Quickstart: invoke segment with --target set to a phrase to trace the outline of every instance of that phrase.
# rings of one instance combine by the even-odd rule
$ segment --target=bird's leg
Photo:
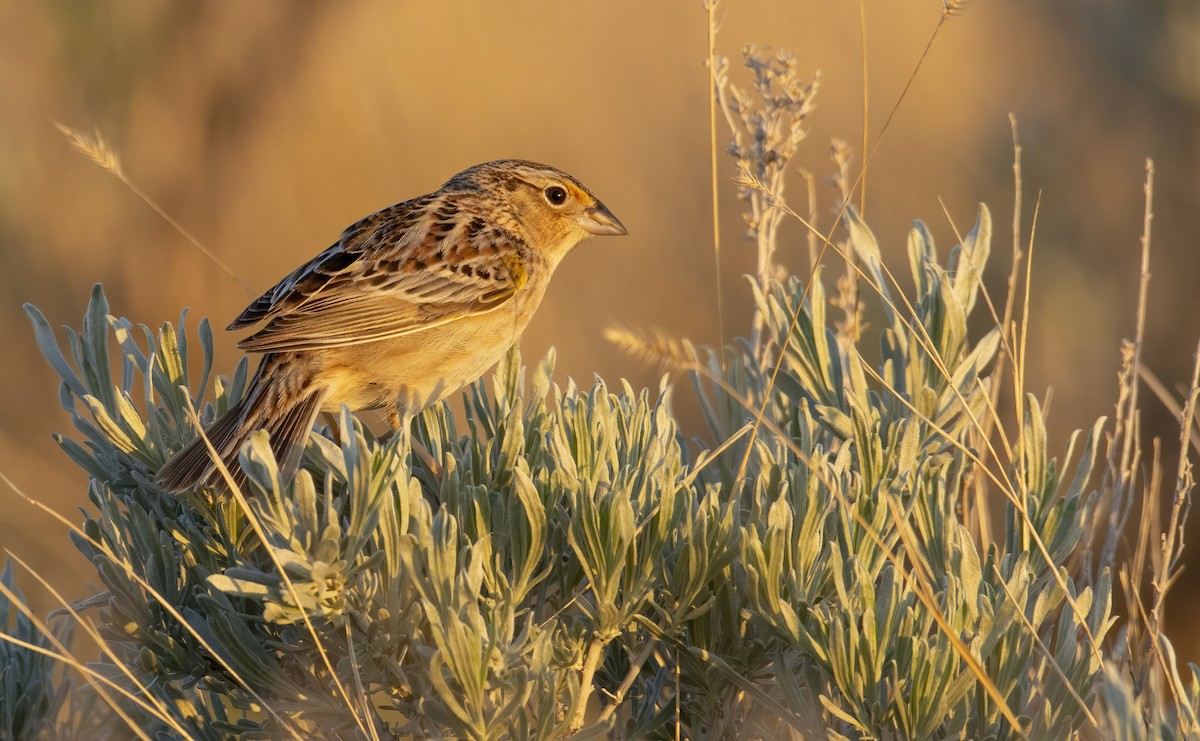
[[[404,422],[396,406],[392,406],[387,408],[386,417],[387,422],[393,433],[399,432],[403,427]]]
[[[340,446],[342,440],[340,427],[337,421],[337,416],[330,412],[322,412],[321,415],[324,419],[329,429],[333,441]]]
[[[429,472],[433,474],[436,478],[441,478],[444,472],[443,468],[436,460],[430,451],[422,444],[415,439],[411,441],[411,446],[413,454],[419,457]]]
[[[413,454],[420,459],[428,471],[438,478],[442,477],[444,470],[429,450],[415,438],[410,438],[410,446]],[[398,434],[405,427],[407,419],[400,414],[397,407],[393,406],[387,410],[387,421],[392,430],[392,435]]]

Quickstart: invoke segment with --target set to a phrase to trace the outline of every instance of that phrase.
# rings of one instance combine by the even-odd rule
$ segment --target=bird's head
[[[576,244],[591,235],[624,235],[628,232],[615,215],[580,182],[569,174],[549,166],[522,160],[501,160],[475,166],[455,176],[445,185],[467,189],[478,189],[501,196],[505,199],[532,242],[559,258]]]

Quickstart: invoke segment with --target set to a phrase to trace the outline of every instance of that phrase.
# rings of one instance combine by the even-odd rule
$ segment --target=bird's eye
[[[567,191],[561,187],[556,185],[547,187],[544,191],[545,199],[552,205],[558,206],[563,204],[567,199]]]

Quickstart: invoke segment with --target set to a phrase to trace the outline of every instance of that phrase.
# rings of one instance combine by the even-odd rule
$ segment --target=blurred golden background
[[[624,377],[653,386],[659,373],[623,356],[601,338],[607,325],[652,326],[707,344],[747,331],[751,298],[740,275],[752,269],[751,244],[744,242],[729,158],[721,154],[724,317],[717,318],[711,232],[706,17],[698,1],[573,3],[521,0],[502,3],[362,2],[0,0],[0,342],[6,350],[0,406],[0,469],[27,493],[69,515],[86,502],[86,477],[57,450],[49,435],[72,430],[20,304],[32,301],[56,324],[78,326],[91,284],[102,281],[116,313],[155,327],[190,306],[189,328],[203,315],[222,328],[251,298],[117,180],[72,151],[51,122],[101,132],[118,153],[128,176],[259,292],[335,240],[342,228],[371,211],[435,189],[450,175],[476,162],[516,156],[554,164],[585,181],[629,227],[629,238],[587,242],[566,260],[521,346],[528,360],[558,347],[558,378]],[[979,201],[991,206],[997,226],[987,284],[1000,297],[1009,270],[1013,194],[1010,110],[1018,116],[1024,152],[1025,236],[1038,192],[1042,200],[1035,245],[1028,389],[1041,397],[1053,386],[1052,441],[1063,451],[1067,433],[1113,411],[1120,340],[1133,334],[1146,156],[1157,162],[1151,293],[1144,362],[1172,387],[1188,376],[1200,322],[1195,302],[1200,249],[1200,8],[1188,0],[1065,0],[976,2],[944,25],[870,165],[866,217],[898,268],[911,218],[925,219],[945,251],[956,241],[939,199],[961,230],[971,227]],[[829,140],[862,141],[863,67],[858,2],[726,1],[718,43],[738,83],[745,82],[739,51],[747,42],[796,53],[802,75],[822,74],[816,112],[794,165],[830,176]],[[864,0],[871,138],[877,136],[940,18],[939,0]],[[69,596],[81,596],[92,572],[54,522],[5,490],[0,544],[32,562]],[[1166,440],[1167,469],[1174,471],[1177,426],[1147,392],[1145,429]],[[1179,627],[1200,612],[1193,581],[1172,591],[1167,615]],[[786,222],[787,264],[805,267],[803,232]],[[1170,628],[1182,660],[1200,660],[1200,642]],[[221,336],[217,369],[228,374],[239,358],[231,337]],[[820,184],[821,228],[829,228],[836,191]],[[686,385],[675,394],[684,420],[693,419]],[[806,203],[799,176],[788,185],[795,205]],[[1191,563],[1200,565],[1200,538],[1193,527]]]

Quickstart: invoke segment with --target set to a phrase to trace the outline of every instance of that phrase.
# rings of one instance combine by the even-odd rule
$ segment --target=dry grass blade
[[[237,683],[287,731],[291,738],[296,739],[302,738],[295,726],[278,713],[260,696],[252,685],[244,680],[238,673],[183,616],[170,601],[157,591],[127,563],[119,559],[114,559],[113,564],[118,567],[142,589],[149,595],[194,639],[212,656],[229,675]],[[0,471],[0,479],[21,499],[47,514],[70,530],[74,535],[98,550],[105,551],[104,544],[95,540],[83,530],[49,507],[26,494],[4,473]]]
[[[1014,352],[1013,321],[1017,288],[1019,283],[1024,252],[1021,237],[1021,223],[1023,207],[1022,149],[1019,138],[1017,117],[1010,112],[1009,119],[1012,132],[1013,154],[1013,181],[1014,187],[1012,232],[1012,255],[1003,314],[997,321],[1001,331],[1001,346],[991,376],[994,380],[991,386],[989,404],[993,409],[997,409],[1007,362],[1011,357],[1014,363],[1013,376],[1013,394],[1018,397],[1024,394],[1020,371],[1015,367],[1016,357]],[[983,479],[976,479],[974,511],[978,516],[980,542],[987,543],[992,539],[987,506],[987,491]],[[978,433],[982,439],[990,440],[998,415],[984,419]],[[995,310],[989,292],[982,286],[989,308],[995,319]],[[1003,445],[1009,445],[1006,437],[1001,433],[1000,440]],[[1012,457],[1011,449],[1007,449],[1007,454]],[[1028,305],[1022,308],[1028,314]]]
[[[910,559],[887,546],[877,532],[843,500],[843,506],[855,514],[855,518],[881,550],[903,580],[909,583],[912,590],[949,642],[957,655],[961,658],[1003,715],[1019,738],[1028,738],[1025,727],[1008,705],[1003,693],[988,674],[984,666],[958,634],[939,606],[933,590],[930,586],[931,576],[923,573],[920,578],[915,578],[917,564],[925,565],[918,559]],[[901,526],[897,531],[909,552],[916,552],[913,544],[905,539],[906,526]],[[888,513],[898,522],[903,515],[895,511],[889,499]],[[838,497],[843,497],[838,489]],[[906,568],[906,564],[914,568]]]
[[[717,447],[703,451],[697,455],[696,461],[691,470],[679,483],[680,488],[689,487],[704,470],[709,465],[716,460],[726,450],[751,431],[753,424],[747,423],[724,440]]]
[[[705,0],[704,7],[707,13],[707,33],[708,43],[709,95],[711,174],[714,261],[715,267],[715,286],[718,335],[720,343],[724,346],[723,321],[723,300],[720,233],[717,125],[717,110],[724,60],[719,58],[716,53],[716,36],[718,25],[716,14],[718,0]]]
[[[970,3],[969,0],[943,0],[943,6],[942,17],[944,21],[950,18],[962,14]]]
[[[203,426],[191,403],[190,397],[185,397],[186,411],[191,422],[195,427],[219,473],[234,498],[242,509],[248,523],[264,547],[295,604],[299,605],[303,602],[293,580],[270,542],[263,524],[255,514],[244,494],[205,433]],[[352,712],[358,727],[364,736],[378,741],[378,732],[374,723],[368,721],[370,704],[366,696],[359,697],[364,707],[360,708],[344,686],[335,667],[307,610],[301,610],[300,615],[326,670],[346,708]]]
[[[1059,665],[1052,652],[1039,634],[1037,628],[1028,618],[1015,596],[1007,585],[999,567],[993,564],[993,569],[997,577],[996,581],[1014,607],[1013,614],[1017,615],[1042,654],[1047,658],[1047,664],[1061,681],[1062,685],[1079,707],[1093,729],[1100,731],[1099,723],[1091,711],[1087,703],[1074,688],[1069,678]]]
[[[1028,493],[1023,490],[1018,493],[1007,480],[1003,473],[998,474],[990,470],[984,460],[977,457],[963,447],[963,451],[972,459],[1013,505],[1020,517],[1024,536],[1048,562],[1052,562],[1048,548],[1032,526],[1026,501]],[[905,328],[916,337],[945,378],[952,378],[921,321],[911,322],[897,310],[896,316]],[[1068,589],[1064,577],[1056,570],[1050,570],[1051,574],[1064,593],[1069,605],[1087,634],[1092,651],[1099,657],[1099,648],[1089,626],[1085,615]],[[779,355],[767,386],[767,392],[756,416],[756,428],[751,434],[751,444],[755,438],[757,427],[765,413],[769,392],[774,385],[783,363],[783,354]],[[881,264],[881,268],[902,299],[910,316],[916,316],[917,312],[886,265]],[[883,301],[887,302],[892,309],[896,311],[896,304],[889,302],[885,291],[874,283],[873,278],[855,264],[851,265]],[[892,388],[871,368],[864,363],[863,367],[866,373],[883,384],[914,414],[918,414],[917,410]],[[973,427],[979,429],[980,423],[958,389],[952,386],[957,399],[964,407]],[[1027,335],[1028,311],[1024,316],[1025,329],[1022,333],[1022,348],[1015,368],[1024,368],[1024,339]],[[803,296],[791,320],[787,334],[795,331],[803,305]],[[808,227],[805,220],[784,204],[775,202],[775,206]],[[994,461],[1001,463],[1000,456],[988,440],[984,440],[985,447]],[[753,187],[757,181],[751,174],[743,174],[738,181],[749,187]],[[1029,305],[1029,261],[1027,265],[1025,307]],[[744,475],[750,452],[747,448],[739,474],[739,478]],[[826,237],[824,249],[831,248],[840,255],[842,251]],[[1024,489],[1024,477],[1017,476],[1017,481]],[[1022,400],[1019,396],[1015,401],[1020,412]],[[806,285],[804,296],[809,292]],[[1016,448],[1021,445],[1019,437]]]
[[[609,327],[604,332],[604,337],[629,355],[644,362],[657,364],[682,370],[695,370],[699,365],[694,349],[688,341],[677,338],[659,329],[635,330],[619,327]]]
[[[931,586],[933,576],[920,570],[926,565],[918,559],[914,563],[888,546],[881,534],[850,504],[841,488],[831,481],[822,467],[814,464],[808,454],[799,447],[794,439],[763,414],[766,402],[758,408],[723,379],[716,376],[704,365],[689,360],[690,365],[679,366],[698,373],[717,385],[750,413],[758,412],[751,430],[751,446],[759,425],[765,427],[792,452],[833,495],[842,507],[860,527],[912,589],[960,657],[1008,721],[1021,737],[1025,737],[1019,720],[1008,706],[1003,695],[965,643],[960,639],[939,607]],[[647,340],[627,331],[609,330],[608,338],[642,357],[662,361],[681,356],[673,350],[670,338],[663,335],[659,341]],[[745,475],[744,468],[749,457],[749,451],[742,457],[742,466],[735,479],[740,481]],[[930,421],[931,426],[942,435],[946,434]],[[1090,640],[1090,645],[1095,652],[1095,640]],[[894,518],[899,516],[888,508]],[[1047,562],[1052,561],[1046,552]]]
[[[1144,339],[1149,292],[1150,276],[1151,227],[1153,215],[1153,195],[1154,169],[1152,160],[1146,160],[1146,171],[1143,231],[1140,243],[1141,251],[1138,298],[1133,340],[1122,343],[1121,351],[1122,363],[1118,379],[1118,394],[1115,412],[1114,429],[1107,464],[1105,487],[1111,497],[1107,513],[1106,534],[1100,553],[1100,563],[1112,563],[1133,507],[1141,457],[1141,442],[1139,396],[1142,369],[1141,356]],[[1156,455],[1154,461],[1157,472],[1158,460]],[[1150,491],[1143,496],[1154,496]]]
[[[861,48],[863,105],[862,112],[862,151],[866,152],[869,145],[869,74],[865,0],[859,0],[858,6],[859,14],[859,32]],[[859,212],[865,217],[867,204],[866,191],[868,162],[863,162],[859,203]]]
[[[1125,651],[1133,678],[1135,691],[1141,693],[1149,673],[1152,660],[1149,656],[1152,638],[1149,633],[1149,614],[1143,598],[1143,577],[1158,569],[1159,550],[1155,546],[1161,536],[1158,525],[1160,518],[1159,498],[1150,493],[1159,491],[1162,483],[1162,470],[1157,441],[1150,459],[1150,471],[1148,491],[1142,491],[1139,525],[1137,529],[1137,538],[1130,555],[1119,567],[1119,577],[1126,603],[1131,606],[1126,628]]]
[[[134,722],[106,690],[106,686],[131,701],[150,716],[158,719],[184,737],[188,737],[186,731],[180,726],[178,721],[159,704],[152,705],[141,698],[146,688],[139,685],[138,692],[132,692],[95,670],[78,661],[45,623],[38,619],[24,603],[4,584],[0,583],[0,593],[9,603],[14,605],[54,646],[56,652],[26,643],[0,631],[0,639],[53,658],[67,665],[83,676],[90,677],[96,692],[140,739],[149,740],[140,723]]]
[[[99,685],[107,684],[134,703],[139,704],[137,696],[116,685],[108,678],[80,662],[68,653],[58,653],[24,641],[0,631],[0,640],[34,653],[46,656],[75,670],[82,676],[95,680],[91,686],[136,736],[145,741],[152,741],[140,724],[131,719],[108,693]],[[0,595],[7,597],[14,596],[0,583]],[[188,738],[185,733],[181,738]]]
[[[873,289],[875,293],[894,314],[905,330],[914,336],[942,375],[948,380],[952,377],[927,330],[921,322],[908,319],[917,316],[916,308],[902,289],[900,284],[886,264],[880,263],[881,269],[902,300],[906,313],[901,312],[899,306],[889,298],[888,292],[874,282],[873,277],[869,275],[838,246],[832,243],[831,234],[822,236],[824,243],[820,257],[822,257],[827,249],[831,249],[845,260],[848,266]],[[810,223],[784,203],[773,198],[772,205],[799,222],[807,229],[813,229]],[[741,172],[737,181],[745,187],[758,188],[766,187],[753,174]],[[807,284],[786,332],[787,336],[795,331],[803,304],[808,294]],[[773,386],[782,367],[783,355],[776,360],[768,387],[768,392]],[[989,441],[985,440],[985,444],[993,460],[1000,464],[1003,460]],[[981,426],[968,407],[967,413],[976,429]],[[958,403],[966,404],[960,392],[954,389]],[[1011,461],[1011,448],[1005,440],[1005,447]],[[812,279],[810,274],[809,285]]]
[[[100,167],[124,180],[124,174],[121,168],[119,160],[114,150],[109,146],[97,130],[92,137],[58,122],[54,122],[55,126],[75,149]]]
[[[811,222],[798,214],[772,192],[767,185],[756,175],[741,167],[733,181],[741,186],[755,190],[761,193],[771,207],[777,209],[800,222],[809,233],[816,234],[817,238],[825,240],[825,247],[829,246],[830,235],[822,235]],[[814,268],[819,265],[824,253],[824,247],[814,262]]]
[[[1183,419],[1183,406],[1175,397],[1159,377],[1149,368],[1143,366],[1138,369],[1138,375],[1140,379],[1170,413],[1176,418]],[[1200,454],[1200,425],[1194,423],[1189,434],[1189,438],[1192,448]]]
[[[86,633],[118,670],[138,689],[134,695],[145,695],[153,705],[152,709],[143,707],[154,716],[159,718],[179,732],[183,731],[171,715],[168,709],[158,697],[152,693],[147,692],[147,688],[121,660],[112,649],[109,644],[90,622],[85,619],[56,589],[33,568],[9,549],[5,549],[7,556],[23,568],[39,582],[71,617]]]
[[[1006,478],[991,471],[983,461],[964,448],[963,452],[970,456],[987,476],[1011,502],[1021,518],[1021,525],[1026,542],[1034,545],[1044,558],[1050,561],[1048,548],[1035,531],[1029,518],[1026,491],[1016,492]],[[911,322],[897,311],[897,316],[905,327],[919,338],[920,343],[947,379],[950,375],[921,322]],[[1014,368],[1018,389],[1023,388],[1023,374],[1020,369],[1025,367],[1025,340],[1028,335],[1028,313],[1030,284],[1029,273],[1032,264],[1030,260],[1026,265],[1025,298],[1024,305],[1026,309],[1023,319],[1020,348]],[[1053,577],[1063,591],[1072,610],[1087,634],[1091,651],[1099,657],[1099,649],[1087,621],[1076,600],[1071,596],[1064,579],[1056,570],[1051,570]],[[883,271],[900,295],[910,316],[916,316],[916,311],[887,267],[883,265]],[[892,309],[896,311],[896,306],[889,301],[884,291],[874,284],[873,280],[856,265],[850,264],[859,274]],[[751,173],[740,172],[737,181],[745,187],[764,189],[764,184]],[[773,207],[778,208],[799,221],[807,228],[812,228],[806,221],[786,205],[772,198]],[[973,427],[980,430],[981,424],[970,410],[959,392],[955,389],[959,402],[965,405]],[[998,463],[1002,460],[988,439],[983,439],[985,447],[990,453],[992,459]],[[782,355],[776,363],[767,389],[773,386],[777,375],[782,366]],[[840,253],[839,248],[830,241],[830,237],[826,234],[822,251],[831,248]],[[802,305],[801,301],[787,333],[794,331]],[[881,383],[885,380],[864,364],[867,373]],[[1018,419],[1021,413],[1020,406],[1022,397],[1018,393],[1014,401],[1018,406]],[[918,411],[896,394],[913,414]],[[1010,459],[1012,447],[1005,438],[1004,443]],[[756,419],[756,426],[765,410],[765,402]],[[1017,480],[1023,487],[1024,479],[1017,476]],[[748,450],[742,465],[748,460]],[[1033,236],[1031,232],[1030,245],[1031,250]],[[1018,436],[1017,447],[1022,444]],[[995,409],[989,407],[994,415]],[[895,389],[888,389],[895,393]]]
[[[247,282],[213,252],[205,246],[176,220],[126,176],[121,168],[117,155],[108,145],[98,131],[93,138],[56,121],[55,125],[72,146],[93,162],[114,175],[140,199],[153,210],[206,257],[251,296],[258,295]]]
[[[1156,627],[1161,625],[1163,605],[1170,586],[1177,574],[1184,545],[1185,525],[1190,508],[1191,494],[1194,487],[1193,467],[1188,452],[1188,437],[1196,416],[1197,401],[1200,397],[1200,345],[1197,345],[1191,383],[1180,421],[1180,451],[1171,512],[1161,547],[1162,556],[1159,569],[1153,580],[1155,599],[1151,614],[1152,621]]]

